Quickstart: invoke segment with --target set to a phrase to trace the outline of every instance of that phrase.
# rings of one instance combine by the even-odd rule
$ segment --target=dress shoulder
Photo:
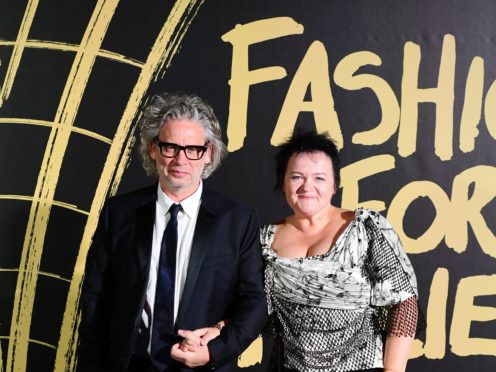
[[[376,211],[372,209],[368,208],[357,208],[355,212],[355,216],[356,220],[362,223],[369,234],[373,231],[376,231],[383,235],[384,237],[394,249],[397,254],[405,254],[401,241],[398,235],[390,223],[383,215]],[[366,222],[370,220],[370,223]]]
[[[271,241],[274,234],[275,229],[275,225],[273,224],[265,224],[267,225],[263,225],[260,229],[261,241]]]
[[[386,218],[379,213],[371,209],[359,208],[356,211],[356,218],[362,225],[366,233],[368,243],[373,275],[372,281],[372,304],[378,306],[397,303],[404,301],[412,296],[418,297],[417,282],[414,270],[401,242],[400,238],[392,226]]]
[[[372,220],[374,223],[379,224],[388,224],[387,219],[378,212],[373,209],[360,207],[355,210],[355,219],[358,221],[363,222],[367,220],[368,219]]]
[[[264,258],[272,257],[276,256],[274,251],[272,249],[272,243],[275,231],[275,225],[273,224],[268,224],[263,226],[262,226],[260,230],[260,241],[262,249],[262,253]]]

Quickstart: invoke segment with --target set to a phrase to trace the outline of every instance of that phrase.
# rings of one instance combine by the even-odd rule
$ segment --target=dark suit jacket
[[[215,368],[227,372],[237,357],[261,331],[267,319],[266,301],[263,286],[262,262],[257,217],[253,211],[204,187],[192,247],[186,282],[180,303],[176,324],[178,329],[195,329],[211,325],[222,319],[229,319],[229,325],[223,329],[221,336],[209,342],[209,348]],[[99,224],[88,254],[81,300],[82,315],[79,331],[78,371],[126,371],[135,343],[144,305],[149,274],[157,185],[123,195],[109,199],[101,213]]]

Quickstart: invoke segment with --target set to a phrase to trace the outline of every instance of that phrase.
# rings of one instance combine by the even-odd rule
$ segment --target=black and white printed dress
[[[349,371],[383,367],[383,336],[390,334],[398,336],[414,336],[418,326],[417,287],[414,271],[396,233],[385,218],[373,210],[360,208],[355,211],[355,219],[345,229],[329,252],[321,255],[301,258],[290,258],[278,257],[272,248],[275,225],[267,225],[262,228],[261,240],[265,265],[265,283],[275,336],[275,352],[278,368],[306,372]]]

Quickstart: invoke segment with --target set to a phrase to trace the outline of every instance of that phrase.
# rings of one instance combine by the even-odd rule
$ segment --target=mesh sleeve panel
[[[419,312],[416,297],[411,297],[404,301],[391,307],[388,312],[386,332],[389,337],[390,335],[400,337],[404,336],[407,337],[414,337],[417,331],[418,313]]]

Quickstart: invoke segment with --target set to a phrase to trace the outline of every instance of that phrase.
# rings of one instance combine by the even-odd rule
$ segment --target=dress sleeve
[[[368,244],[368,248],[367,269],[372,288],[371,299],[371,305],[376,306],[382,306],[393,305],[404,301],[413,296],[418,296],[416,277],[412,266],[406,254],[403,249],[398,236],[389,223],[381,216],[375,212],[371,212],[370,218],[365,219],[365,226],[367,234]]]
[[[388,335],[403,336],[413,336],[425,327],[425,321],[422,313],[419,309],[417,300],[418,296],[416,277],[412,266],[401,244],[399,237],[387,220],[376,212],[371,212],[370,217],[365,222],[368,241],[368,249],[367,270],[371,285],[371,306],[380,307],[378,318],[379,328]]]

